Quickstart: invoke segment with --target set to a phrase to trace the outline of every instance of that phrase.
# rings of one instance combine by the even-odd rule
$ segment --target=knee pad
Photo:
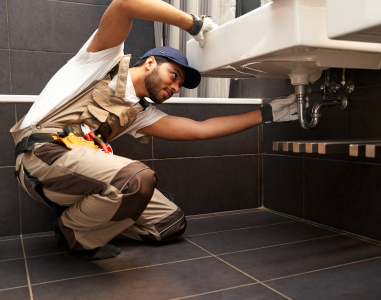
[[[128,165],[121,170],[113,180],[111,184],[118,188],[122,194],[122,202],[120,206],[111,221],[119,221],[128,218],[135,220],[141,215],[151,199],[157,183],[156,173],[148,167],[142,163],[137,162]]]
[[[174,239],[180,237],[185,232],[187,224],[185,215],[184,214],[180,208],[177,209],[177,210],[165,218],[155,225],[155,226],[159,233],[161,238],[161,241],[164,241]]]

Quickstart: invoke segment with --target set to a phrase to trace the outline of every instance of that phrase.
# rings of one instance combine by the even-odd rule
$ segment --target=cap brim
[[[193,89],[197,87],[200,83],[201,79],[201,75],[199,71],[174,59],[170,57],[167,57],[167,58],[176,63],[180,65],[184,68],[185,74],[186,72],[185,80],[182,86],[189,89]]]

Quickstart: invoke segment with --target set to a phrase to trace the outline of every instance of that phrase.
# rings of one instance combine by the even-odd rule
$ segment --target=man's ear
[[[146,70],[149,71],[154,68],[157,64],[156,60],[154,56],[150,56],[146,61],[144,65]]]

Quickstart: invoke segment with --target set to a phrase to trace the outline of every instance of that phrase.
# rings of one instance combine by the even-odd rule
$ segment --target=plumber
[[[141,162],[100,151],[94,144],[82,138],[84,126],[97,134],[107,143],[124,134],[129,134],[136,138],[147,135],[169,140],[186,141],[211,139],[234,134],[267,121],[283,122],[297,119],[294,95],[282,100],[275,100],[262,108],[242,114],[213,118],[202,122],[180,117],[167,115],[144,100],[146,96],[158,104],[167,100],[182,87],[193,89],[199,85],[201,78],[200,73],[189,65],[183,53],[170,47],[159,47],[147,51],[133,67],[129,67],[130,55],[124,55],[123,48],[135,18],[168,23],[184,29],[204,47],[204,34],[218,26],[208,17],[201,18],[186,13],[160,0],[114,0],[106,10],[100,22],[99,27],[74,57],[53,76],[27,114],[11,130],[16,146],[16,176],[20,184],[31,196],[52,208],[57,216],[53,226],[56,239],[60,246],[68,250],[78,258],[90,260],[114,258],[122,250],[108,243],[113,239],[132,239],[142,241],[164,241],[180,237],[186,229],[186,220],[182,210],[172,202],[170,194],[160,192],[155,188],[158,178],[155,172]]]

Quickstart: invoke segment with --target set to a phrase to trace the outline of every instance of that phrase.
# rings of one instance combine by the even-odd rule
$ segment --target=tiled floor
[[[246,210],[188,217],[188,228],[184,238],[174,242],[157,245],[134,243],[120,245],[123,253],[116,258],[102,261],[81,261],[57,248],[52,233],[46,233],[0,238],[0,299],[15,300],[32,299],[38,300],[49,299],[69,300],[80,299],[102,300],[119,299],[145,300],[176,299],[265,299],[346,299],[381,299],[381,243],[365,239],[265,209]]]

